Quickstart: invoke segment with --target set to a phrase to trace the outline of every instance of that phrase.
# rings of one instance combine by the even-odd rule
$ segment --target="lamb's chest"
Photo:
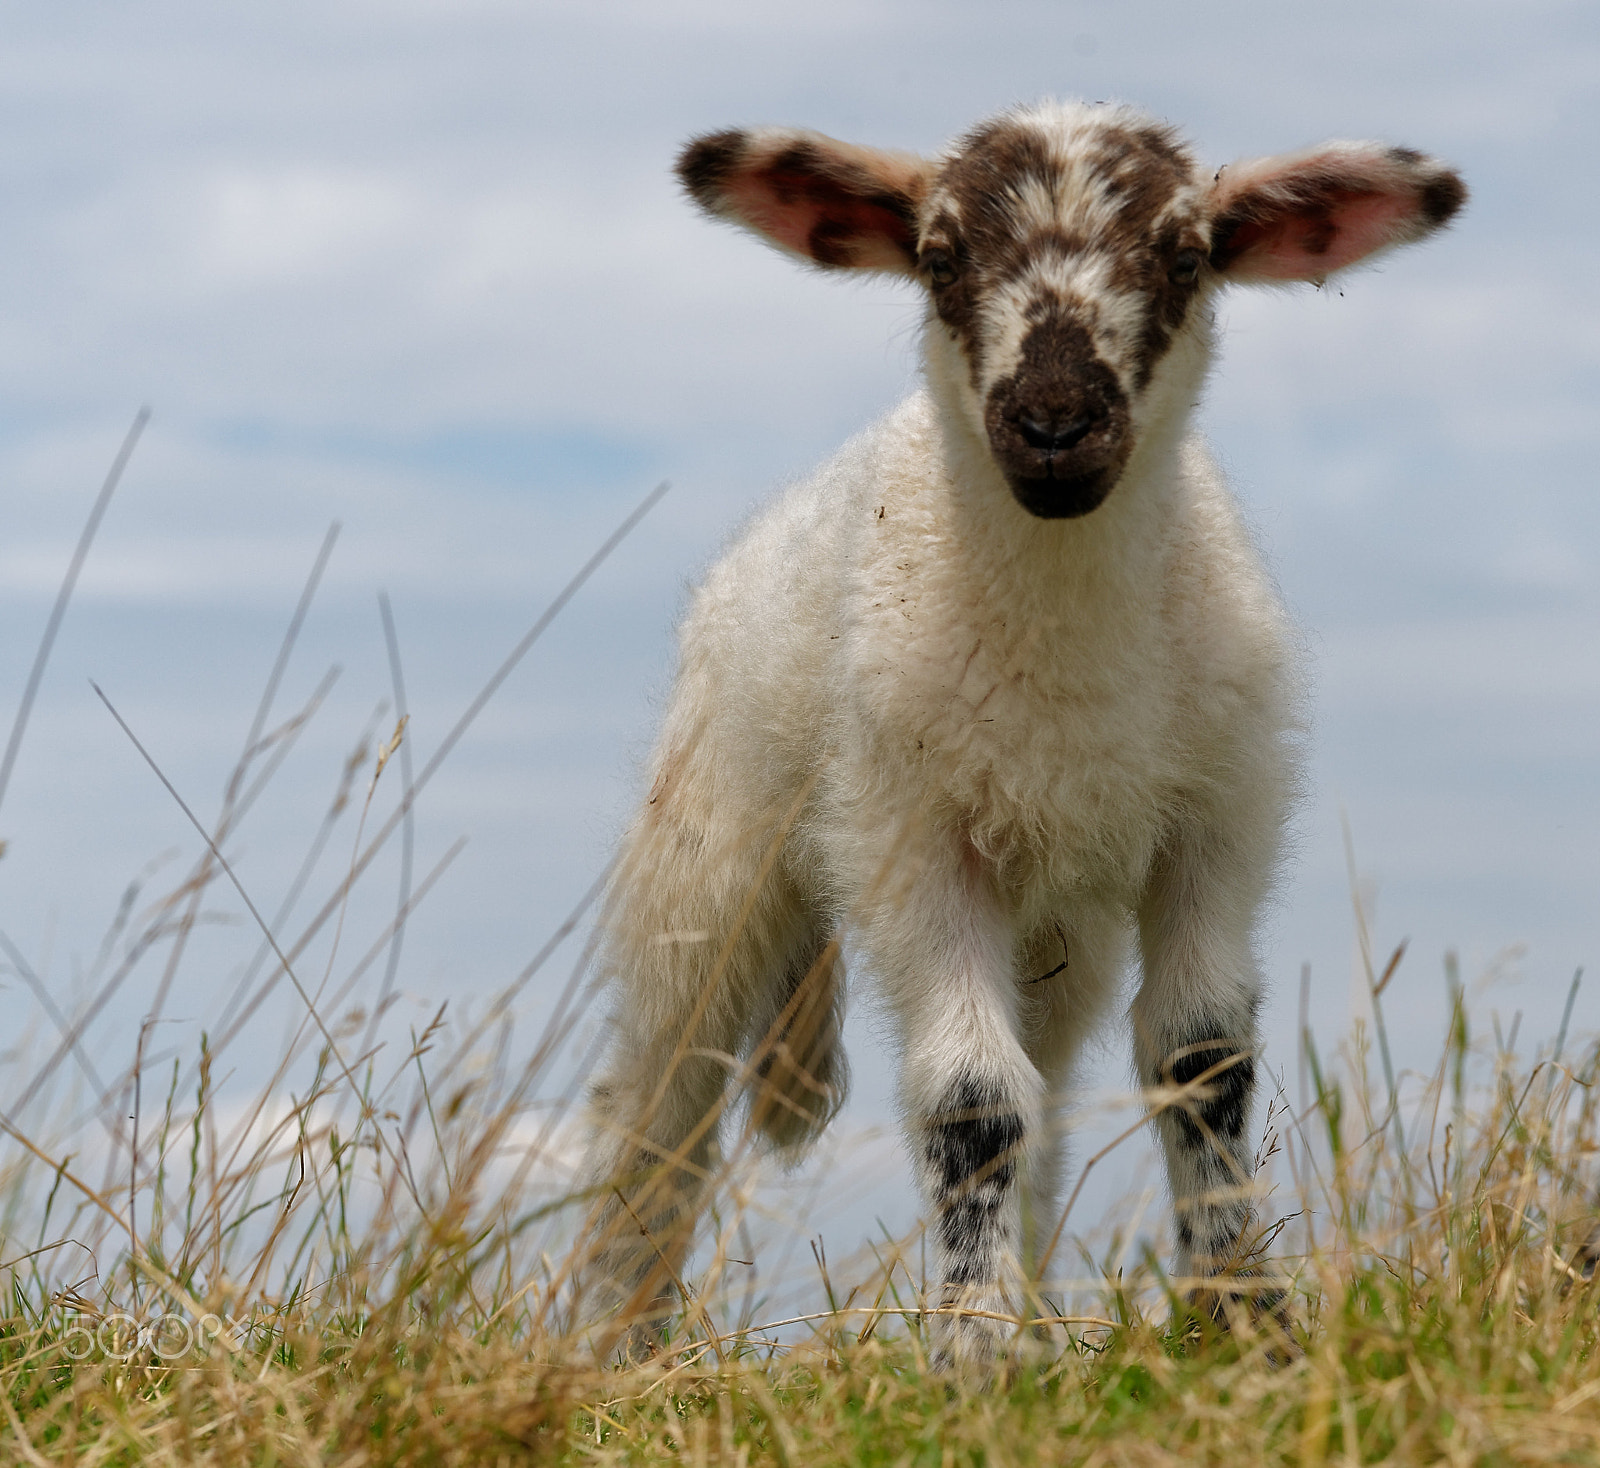
[[[1056,881],[1074,886],[1137,883],[1170,817],[1184,778],[1176,707],[1159,648],[1140,648],[1137,656],[1093,657],[1086,650],[1037,648],[1037,641],[993,625],[943,640],[899,638],[889,647],[862,638],[856,685],[862,755],[891,762],[913,792],[961,822],[981,849],[1003,858],[1026,850],[1047,861]]]

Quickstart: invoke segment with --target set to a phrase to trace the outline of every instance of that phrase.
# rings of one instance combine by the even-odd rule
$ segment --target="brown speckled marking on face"
[[[1153,125],[1136,129],[1111,129],[1102,134],[1092,155],[1096,173],[1117,202],[1116,218],[1099,237],[1098,244],[1122,256],[1152,242],[1157,223],[1170,207],[1175,196],[1194,178],[1194,163],[1170,129]]]
[[[1060,171],[1044,134],[1026,122],[1002,119],[968,133],[938,178],[935,191],[950,202],[923,229],[923,250],[946,250],[959,268],[955,282],[932,290],[936,313],[961,343],[970,363],[975,386],[981,374],[984,346],[977,327],[982,296],[1052,254],[1068,257],[1093,250],[1112,259],[1112,282],[1118,289],[1143,293],[1151,302],[1136,350],[1135,376],[1141,388],[1184,319],[1197,285],[1177,285],[1168,278],[1179,248],[1206,246],[1199,220],[1166,220],[1175,196],[1195,178],[1192,160],[1170,129],[1160,126],[1107,126],[1085,142],[1087,160],[1100,182],[1110,209],[1092,222],[1092,234],[1063,226],[1059,220],[1029,220],[1018,207],[1022,188],[1034,181],[1056,195]]]
[[[1204,261],[1206,241],[1193,225],[1185,226],[1174,224],[1163,231],[1146,286],[1150,303],[1135,356],[1135,386],[1142,390],[1148,383],[1157,365],[1186,319],[1200,286],[1199,277],[1187,282],[1173,279],[1173,273],[1180,250],[1191,247]]]
[[[1015,272],[1025,258],[1028,241],[1019,231],[1015,190],[1030,177],[1048,182],[1056,172],[1045,139],[1033,127],[1002,119],[978,126],[963,138],[936,182],[935,189],[955,206],[939,211],[923,234],[924,251],[934,244],[949,251],[959,270],[952,285],[934,288],[934,306],[940,318],[956,336],[968,357],[975,383],[981,368],[983,346],[976,329],[979,302],[984,291]]]
[[[1207,242],[1198,205],[1187,211],[1174,212],[1173,201],[1194,178],[1194,162],[1169,128],[1152,126],[1136,130],[1119,130],[1102,150],[1098,170],[1112,182],[1121,202],[1115,225],[1100,238],[1103,244],[1114,250],[1111,283],[1118,290],[1143,294],[1148,304],[1134,359],[1135,387],[1142,390],[1185,319],[1199,287],[1198,279],[1185,283],[1171,279],[1180,250],[1198,249],[1203,259]]]

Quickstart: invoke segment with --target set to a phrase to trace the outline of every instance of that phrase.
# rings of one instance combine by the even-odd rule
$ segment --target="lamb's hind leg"
[[[767,987],[768,1013],[757,1012],[750,1028],[750,1124],[778,1149],[791,1154],[814,1140],[842,1106],[848,1089],[848,1066],[842,1042],[844,978],[839,942],[819,923],[803,942],[793,947],[790,968],[779,983]]]
[[[771,855],[783,832],[761,827],[715,839],[671,806],[651,806],[629,834],[602,922],[602,964],[616,987],[611,1051],[591,1090],[593,1121],[586,1180],[593,1197],[582,1314],[592,1322],[611,1316],[617,1323],[602,1345],[626,1332],[633,1352],[649,1349],[668,1315],[707,1186],[717,1167],[719,1125],[730,1076],[740,1068],[754,1019],[777,1011],[767,991],[781,986],[810,942],[813,929],[804,906]]]

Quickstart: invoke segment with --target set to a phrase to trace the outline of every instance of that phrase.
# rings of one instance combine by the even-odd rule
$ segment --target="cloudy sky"
[[[1317,1027],[1332,1036],[1350,1014],[1353,925],[1339,812],[1347,813],[1379,951],[1413,940],[1389,1000],[1406,1055],[1427,1060],[1443,1026],[1442,954],[1457,947],[1470,978],[1512,951],[1511,978],[1483,1000],[1547,1036],[1575,966],[1600,960],[1600,500],[1598,203],[1592,183],[1600,125],[1600,13],[1587,3],[1180,4],[1154,0],[593,3],[399,0],[247,5],[0,2],[0,729],[7,728],[56,588],[105,467],[141,403],[155,413],[83,573],[0,815],[0,928],[71,1009],[127,881],[164,852],[171,876],[196,850],[183,819],[88,688],[96,679],[203,816],[212,816],[302,583],[331,521],[343,531],[276,707],[285,716],[335,663],[341,678],[232,848],[262,908],[277,905],[337,783],[339,764],[390,689],[376,594],[392,598],[420,763],[567,576],[656,481],[674,486],[501,690],[425,795],[416,816],[419,873],[463,835],[469,842],[412,923],[400,978],[408,1023],[446,997],[470,1010],[510,980],[592,881],[630,804],[671,659],[671,624],[685,589],[748,508],[894,402],[914,380],[916,304],[908,288],[812,276],[690,212],[668,174],[684,136],[734,122],[795,122],[868,143],[929,150],[985,112],[1047,94],[1131,100],[1179,124],[1216,163],[1342,135],[1407,143],[1458,162],[1474,194],[1449,235],[1327,289],[1231,298],[1224,353],[1202,416],[1305,632],[1315,681],[1315,750],[1296,856],[1263,946],[1273,985],[1269,1056],[1290,1069],[1300,966],[1309,962]],[[234,983],[250,934],[220,926],[166,1006],[192,1046]],[[889,1114],[890,1070],[870,1020],[856,1021],[857,1123]],[[150,1002],[157,969],[135,975],[95,1031],[111,1055]],[[352,909],[351,956],[373,940],[396,877],[387,855],[371,903]],[[8,1025],[43,1026],[14,975],[0,969]],[[345,824],[312,887],[325,893],[355,836]],[[531,1034],[553,991],[541,978],[521,1006]],[[1093,1084],[1124,1083],[1120,1045],[1107,1051]],[[1600,1028],[1600,974],[1577,1023]]]

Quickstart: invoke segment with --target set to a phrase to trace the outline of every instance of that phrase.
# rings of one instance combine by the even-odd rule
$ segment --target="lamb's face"
[[[1042,519],[1083,516],[1101,504],[1125,471],[1143,426],[1172,406],[1186,410],[1199,373],[1162,372],[1186,337],[1193,345],[1209,288],[1225,282],[1320,280],[1379,251],[1425,237],[1448,221],[1466,198],[1461,179],[1447,166],[1408,149],[1338,142],[1206,173],[1167,128],[1125,107],[1055,104],[1011,112],[978,127],[937,160],[861,147],[795,128],[735,129],[698,138],[680,156],[678,173],[699,205],[824,268],[888,271],[919,279],[931,295],[933,344],[954,358],[956,370],[934,374],[984,442],[1020,505]]]
[[[1008,115],[973,130],[940,164],[919,212],[915,268],[930,292],[936,323],[962,355],[966,381],[955,388],[1021,506],[1043,518],[1077,517],[1095,509],[1114,488],[1132,452],[1141,401],[1175,337],[1196,313],[1209,273],[1208,184],[1170,130],[1119,108],[1051,108]]]

